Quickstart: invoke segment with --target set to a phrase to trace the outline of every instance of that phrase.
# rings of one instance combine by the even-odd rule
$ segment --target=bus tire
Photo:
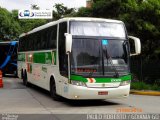
[[[57,96],[56,90],[56,86],[54,78],[52,77],[50,81],[50,93],[53,100],[58,101],[60,100],[60,96],[58,94]]]
[[[23,79],[22,77],[23,81],[23,83],[26,87],[28,83],[27,77],[27,73],[25,69],[25,72],[23,74]]]

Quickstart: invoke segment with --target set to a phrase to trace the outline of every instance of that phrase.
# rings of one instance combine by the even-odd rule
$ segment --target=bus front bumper
[[[116,88],[91,88],[80,86],[72,85],[70,84],[67,91],[66,92],[67,95],[66,98],[71,99],[78,99],[76,100],[81,99],[103,99],[118,98],[128,97],[129,95],[130,88],[130,84],[124,86],[120,86]]]

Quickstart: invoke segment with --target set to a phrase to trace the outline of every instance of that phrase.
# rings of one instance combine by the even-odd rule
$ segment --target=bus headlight
[[[127,81],[122,81],[120,84],[120,86],[124,86],[130,84],[131,81],[129,80]]]
[[[74,85],[81,86],[85,86],[86,88],[86,84],[84,82],[71,80],[71,84]]]

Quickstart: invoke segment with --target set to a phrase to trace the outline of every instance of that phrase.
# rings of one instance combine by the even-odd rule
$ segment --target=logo
[[[52,19],[52,10],[19,10],[18,14],[18,18],[21,19]]]
[[[34,15],[34,13],[32,12],[29,11],[31,10],[26,10],[19,12],[19,16],[22,17],[33,17]]]
[[[111,79],[111,82],[121,82],[121,79]]]

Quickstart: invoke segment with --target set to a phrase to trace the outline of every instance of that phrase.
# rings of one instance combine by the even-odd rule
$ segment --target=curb
[[[132,90],[131,89],[130,94],[139,95],[143,95],[156,96],[160,96],[160,92],[156,91],[138,91]]]

